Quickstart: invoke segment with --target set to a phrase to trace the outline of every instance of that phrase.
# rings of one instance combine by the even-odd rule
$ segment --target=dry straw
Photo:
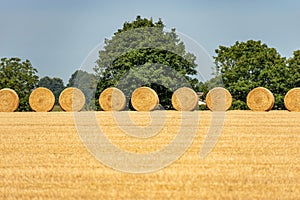
[[[120,111],[124,109],[126,105],[126,98],[123,92],[117,88],[113,87],[112,87],[105,89],[101,94],[99,98],[99,103],[101,107],[104,111]]]
[[[17,93],[13,90],[8,88],[5,88],[0,90],[0,112],[13,112],[18,108],[19,104],[19,98]]]
[[[52,110],[54,106],[55,102],[55,98],[52,92],[48,89],[43,87],[38,87],[40,88],[37,88],[33,91],[32,92],[29,97],[29,102],[31,109],[37,112],[48,112]]]
[[[256,111],[268,111],[272,109],[274,105],[275,100],[273,95],[271,91],[263,87],[257,87],[249,92],[247,96],[247,105],[251,110]]]
[[[159,103],[159,99],[158,96],[154,90],[148,87],[141,87],[136,89],[135,89],[133,93],[132,92],[131,103],[135,110],[140,111],[149,111],[153,110],[158,107]]]
[[[281,111],[277,111],[269,113],[240,111],[227,113],[225,120],[206,112],[199,113],[200,123],[196,124],[183,122],[188,120],[194,115],[183,115],[179,112],[165,112],[154,116],[163,123],[153,123],[153,118],[147,113],[130,112],[119,116],[117,121],[115,115],[104,112],[99,112],[76,116],[76,121],[83,117],[81,137],[85,136],[92,142],[92,132],[104,133],[96,138],[94,143],[84,145],[79,137],[79,131],[74,123],[74,115],[62,113],[35,113],[31,112],[23,113],[0,113],[0,199],[39,199],[48,200],[75,197],[93,200],[102,199],[138,199],[137,195],[151,199],[173,199],[200,199],[204,200],[225,199],[275,199],[300,199],[300,120],[299,113],[292,113]],[[127,154],[136,154],[140,159],[149,158],[149,153],[153,157],[163,152],[173,155],[188,141],[176,142],[176,137],[188,138],[186,136],[193,138],[193,142],[184,153],[176,162],[153,173],[134,173],[120,172],[97,161],[85,145],[96,148],[96,152],[103,152],[102,157],[111,155],[111,163],[118,163],[118,160],[124,160],[121,153],[117,156],[115,148],[122,150]],[[157,135],[145,139],[130,136],[117,122],[127,125],[132,129],[139,128],[142,132],[144,127],[150,131],[159,130]],[[216,143],[212,143],[219,134],[205,135],[212,126],[223,130]],[[215,145],[215,147],[205,159],[199,160],[199,152]],[[104,138],[112,143],[115,147],[109,148],[97,138]],[[146,167],[141,165],[142,160],[136,163],[137,169]],[[205,136],[211,143],[206,146],[203,142]],[[160,163],[154,162],[148,162],[149,168]],[[85,119],[84,116],[92,116],[96,120]],[[161,164],[170,163],[170,159],[166,159],[166,163]],[[172,147],[172,143],[177,145]]]
[[[206,104],[208,108],[212,111],[224,111],[228,110],[231,106],[232,102],[232,97],[229,91],[224,88],[220,87],[216,87],[209,91],[206,97]]]
[[[288,109],[290,111],[295,111],[300,112],[300,88],[295,88],[290,90],[289,90],[287,94],[285,95],[284,102],[286,109]]]
[[[59,97],[59,103],[61,108],[65,111],[72,111],[76,112],[81,110],[83,107],[85,103],[85,97],[81,90],[77,88],[71,87],[64,89],[61,93]]]
[[[187,87],[183,87],[178,89],[173,93],[172,98],[172,104],[174,108],[175,109],[179,111],[190,111],[195,110],[198,104],[198,97],[195,91]]]

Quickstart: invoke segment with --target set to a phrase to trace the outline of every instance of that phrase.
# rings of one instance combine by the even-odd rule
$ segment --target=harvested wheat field
[[[199,159],[199,154],[209,128],[212,117],[212,112],[208,111],[197,112],[200,120],[193,143],[183,155],[171,165],[153,173],[139,174],[133,174],[116,171],[104,165],[95,159],[84,146],[77,132],[73,113],[65,112],[36,113],[32,112],[22,113],[0,113],[0,199],[296,199],[300,197],[300,113],[284,111],[256,112],[250,111],[226,111],[224,126],[218,141],[216,145],[208,156],[203,159]],[[181,112],[175,111],[167,111],[164,120],[159,119],[151,120],[148,112],[120,112],[117,121],[114,112],[97,112],[95,115],[101,128],[112,143],[128,152],[143,153],[160,150],[173,140],[181,124]],[[142,128],[162,121],[166,122],[157,134],[147,139],[133,137],[123,133],[137,125]],[[75,114],[88,122],[86,116],[92,113],[82,112]],[[121,119],[128,113],[133,123]],[[183,130],[187,134],[191,130],[188,124]],[[159,118],[161,111],[153,111],[154,115]],[[122,124],[122,131],[116,124]],[[86,126],[87,131],[91,127]]]

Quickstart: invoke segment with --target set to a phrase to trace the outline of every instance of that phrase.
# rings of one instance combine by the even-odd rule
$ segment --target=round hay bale
[[[263,87],[257,87],[249,92],[247,96],[247,105],[249,108],[250,109],[254,111],[268,111],[272,109],[274,105],[275,100],[273,95],[271,91]]]
[[[85,97],[81,90],[77,88],[71,87],[64,89],[61,93],[59,97],[59,102],[60,106],[64,111],[68,111],[68,112],[72,111],[75,112],[80,111],[83,107],[85,103]]]
[[[133,93],[132,92],[131,101],[132,105],[136,111],[150,111],[156,109],[159,104],[159,100],[158,96],[154,90],[148,87],[142,87],[135,89]]]
[[[285,96],[284,101],[285,107],[290,111],[295,111],[300,112],[300,88],[294,88],[290,90],[289,90]]]
[[[212,111],[226,111],[231,107],[232,103],[232,97],[230,93],[227,89],[220,87],[216,87],[209,91],[207,95],[206,96],[206,104],[208,108]]]
[[[52,110],[54,106],[55,102],[55,97],[52,92],[52,91],[48,89],[43,87],[39,87],[32,91],[32,92],[29,97],[29,104],[32,109],[33,110],[37,112],[48,112]]]
[[[19,104],[19,98],[17,93],[13,90],[8,88],[5,88],[0,90],[0,112],[13,112],[18,108]]]
[[[186,87],[183,87],[178,89],[173,93],[172,98],[172,104],[174,108],[175,109],[179,111],[190,111],[195,110],[198,104],[198,97],[195,91],[190,88]]]
[[[106,88],[101,94],[99,98],[99,103],[101,107],[104,111],[120,111],[124,109],[126,105],[126,98],[123,92],[117,88],[113,87],[109,87],[111,88]]]

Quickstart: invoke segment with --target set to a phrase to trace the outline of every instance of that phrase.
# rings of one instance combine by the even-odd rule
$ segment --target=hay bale
[[[268,111],[272,109],[274,105],[275,101],[274,97],[271,91],[263,87],[257,87],[249,92],[247,96],[247,105],[249,108],[250,109],[254,111]]]
[[[300,88],[294,88],[290,90],[289,90],[285,96],[284,100],[284,104],[287,110],[288,109],[290,111],[295,111],[300,112]]]
[[[117,88],[113,87],[109,87],[111,88],[106,88],[101,94],[99,98],[99,103],[101,107],[104,111],[120,111],[124,109],[126,105],[126,98],[123,92]]]
[[[206,96],[206,104],[208,108],[212,111],[225,111],[229,109],[231,107],[232,103],[232,97],[230,93],[227,89],[220,87],[216,87],[209,91],[207,95]]]
[[[52,92],[52,91],[48,89],[43,87],[39,87],[32,91],[32,92],[29,97],[29,102],[31,109],[37,112],[48,112],[52,110],[54,106],[55,102],[55,97]]]
[[[59,102],[60,106],[64,111],[68,111],[68,112],[72,111],[76,112],[81,110],[83,107],[85,103],[85,97],[81,90],[77,88],[71,87],[64,89],[61,93],[59,97]]]
[[[190,111],[195,110],[198,105],[198,97],[195,91],[187,87],[183,87],[178,89],[173,93],[172,98],[172,104],[174,108],[175,109],[179,111]]]
[[[19,104],[19,98],[17,93],[13,90],[8,88],[5,88],[0,90],[0,112],[13,112],[18,108]]]
[[[154,90],[148,87],[141,87],[136,89],[135,89],[133,93],[132,92],[131,103],[135,110],[140,111],[149,111],[153,110],[158,107],[159,103],[159,99],[158,96]]]

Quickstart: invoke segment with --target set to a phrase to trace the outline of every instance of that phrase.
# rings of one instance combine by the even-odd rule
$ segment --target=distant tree
[[[78,88],[84,93],[86,100],[86,104],[85,109],[95,109],[95,91],[97,83],[97,80],[95,75],[82,70],[76,70],[71,76],[67,85],[67,87],[74,87]]]
[[[203,95],[202,97],[205,101],[206,96],[209,91],[210,90],[216,87],[222,87],[223,85],[223,81],[221,75],[215,75],[215,76],[207,81],[203,84],[200,84],[199,91],[203,92]]]
[[[224,85],[230,92],[233,97],[233,109],[247,109],[246,100],[247,94],[254,88],[260,86],[268,88],[275,96],[275,109],[284,109],[284,105],[283,101],[285,93],[290,89],[290,85],[289,81],[293,79],[293,75],[289,73],[290,67],[286,65],[286,59],[279,54],[275,48],[271,48],[259,41],[250,40],[245,42],[236,42],[232,47],[219,46],[219,49],[216,49],[215,63],[217,68],[217,72],[222,76]],[[290,62],[296,63],[291,60]]]
[[[132,69],[136,69],[133,71],[136,80],[129,83],[123,88],[128,100],[134,89],[143,85],[150,87],[156,91],[160,99],[161,105],[166,109],[172,109],[171,102],[172,90],[185,85],[181,85],[178,80],[169,78],[176,74],[171,72],[167,74],[163,66],[168,66],[180,75],[194,90],[198,90],[198,80],[191,77],[197,74],[195,61],[196,57],[192,54],[185,51],[185,47],[183,43],[179,38],[174,29],[169,32],[164,31],[164,23],[159,19],[156,23],[151,19],[142,18],[138,15],[135,21],[123,23],[123,28],[118,30],[111,39],[105,39],[105,43],[104,50],[99,51],[99,58],[97,61],[97,65],[94,69],[99,79],[96,96],[97,99],[101,92],[108,87],[119,85],[122,78]],[[175,85],[175,88],[170,88],[169,85]]]
[[[21,59],[19,58],[1,58],[0,67],[0,88],[9,88],[14,89],[17,93],[19,97],[20,101],[18,109],[18,111],[27,111],[31,110],[30,106],[29,105],[29,96],[33,89],[37,86],[38,82],[37,70],[33,67],[32,66],[29,60],[21,61]]]
[[[38,83],[39,87],[43,87],[47,88],[52,91],[55,97],[55,104],[58,105],[58,102],[59,96],[62,91],[65,87],[62,79],[57,77],[51,78],[47,76],[41,78]]]

